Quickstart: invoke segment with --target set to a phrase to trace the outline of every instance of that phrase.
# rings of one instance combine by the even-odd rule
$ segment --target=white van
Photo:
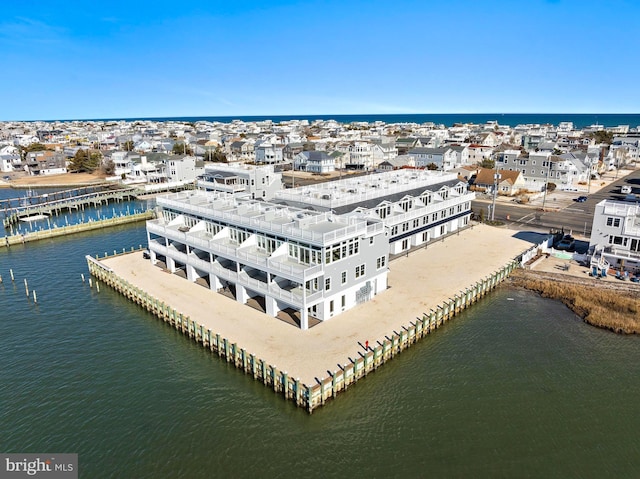
[[[628,194],[632,192],[632,187],[628,185],[625,185],[621,186],[621,193],[624,194]]]

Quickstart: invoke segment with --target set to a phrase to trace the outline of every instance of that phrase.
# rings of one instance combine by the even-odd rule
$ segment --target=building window
[[[344,308],[345,308],[346,304],[346,296],[344,295],[342,295],[341,300],[341,307]]]
[[[355,270],[355,278],[360,278],[360,277],[365,275],[365,264],[364,264],[357,266]]]
[[[609,217],[608,216],[606,225],[608,226],[619,227],[620,225],[620,218],[615,218]]]
[[[325,290],[328,291],[331,289],[331,278],[326,278],[325,281]]]
[[[377,264],[376,262],[377,269],[380,269],[384,267],[386,263],[386,256],[382,256],[382,257],[377,258]]]
[[[344,270],[341,274],[341,283],[344,284],[347,282],[347,272],[345,271]]]
[[[332,299],[329,304],[329,312],[332,314],[334,311],[334,302]]]

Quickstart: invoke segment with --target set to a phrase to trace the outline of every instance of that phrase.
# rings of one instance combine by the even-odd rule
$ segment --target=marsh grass
[[[636,334],[640,333],[640,299],[637,294],[627,291],[615,289],[603,288],[601,284],[591,285],[528,277],[523,274],[513,274],[511,284],[534,291],[545,297],[560,300],[587,323],[619,333]]]

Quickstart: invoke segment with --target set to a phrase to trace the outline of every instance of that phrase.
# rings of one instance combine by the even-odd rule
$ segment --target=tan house
[[[503,195],[512,196],[527,189],[525,181],[522,175],[519,171],[505,170],[497,170],[500,176],[497,186],[498,194]],[[495,184],[495,169],[490,169],[480,168],[474,181],[474,186],[479,189],[483,189],[488,192],[492,192]]]

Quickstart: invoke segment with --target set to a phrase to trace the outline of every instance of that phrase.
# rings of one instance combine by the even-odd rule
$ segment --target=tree
[[[228,162],[227,158],[225,153],[219,145],[214,151],[208,150],[205,152],[204,159],[205,161],[218,162],[224,162],[224,163]]]
[[[31,144],[24,148],[24,151],[28,152],[41,151],[42,151],[46,149],[45,145],[42,144],[38,142]]]
[[[611,144],[613,141],[613,132],[605,130],[594,131],[590,136],[595,140],[596,143],[601,144]]]
[[[114,175],[115,171],[115,163],[110,158],[109,160],[103,163],[101,168],[103,173],[108,176]]]
[[[314,151],[315,149],[315,143],[311,142],[305,142],[303,145],[303,151]]]
[[[495,160],[494,160],[490,158],[484,158],[479,164],[480,167],[483,168],[490,169],[494,169],[495,167]]]
[[[79,149],[69,163],[69,171],[77,173],[80,172],[93,172],[100,166],[102,155],[96,151],[89,152],[88,150]]]
[[[184,143],[180,142],[180,143],[176,142],[173,146],[172,151],[173,154],[181,154],[192,155],[193,153],[192,149],[189,146]]]
[[[434,163],[430,163],[426,165],[427,170],[431,170],[433,171],[438,170],[438,166]]]
[[[134,146],[134,142],[132,140],[128,140],[124,143],[123,147],[125,151],[133,151]]]

